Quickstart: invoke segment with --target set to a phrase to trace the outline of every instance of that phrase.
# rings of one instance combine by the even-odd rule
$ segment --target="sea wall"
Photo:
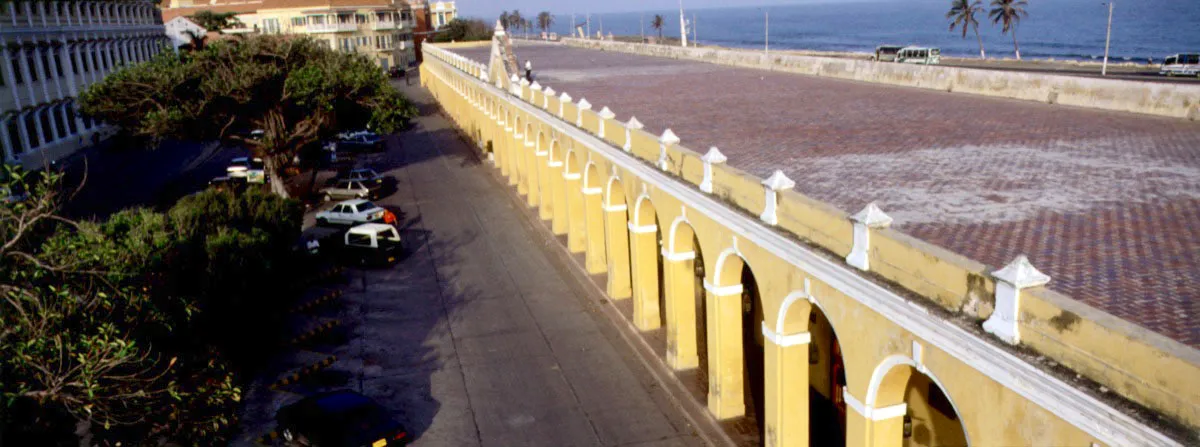
[[[756,51],[710,48],[695,48],[567,38],[561,41],[570,46],[651,56],[694,60],[726,65],[763,69],[952,92],[956,92],[1117,111],[1200,120],[1200,84],[1161,83],[1106,79],[1024,72],[874,62],[861,60],[773,53],[769,55]]]

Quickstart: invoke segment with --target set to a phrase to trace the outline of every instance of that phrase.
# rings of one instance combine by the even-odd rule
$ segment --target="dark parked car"
[[[276,416],[281,436],[288,446],[339,447],[378,447],[407,445],[409,441],[407,433],[401,424],[392,419],[384,408],[368,397],[350,390],[340,390],[310,396],[280,409]]]
[[[336,150],[346,152],[376,152],[384,150],[383,138],[373,132],[365,131],[359,131],[351,133],[342,134],[335,140]]]

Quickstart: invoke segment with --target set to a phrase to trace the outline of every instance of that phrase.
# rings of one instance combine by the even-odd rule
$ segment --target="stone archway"
[[[848,398],[847,401],[855,411],[847,415],[849,427],[853,430],[855,425],[861,425],[870,445],[882,447],[897,447],[945,445],[950,446],[967,446],[970,442],[959,412],[940,381],[922,364],[905,356],[891,356],[883,360],[873,373],[864,402],[857,405]]]
[[[586,241],[585,267],[590,274],[598,274],[606,272],[607,268],[604,218],[603,202],[602,197],[604,191],[603,186],[603,179],[595,162],[588,162],[585,168],[581,191],[583,199]]]
[[[609,296],[618,300],[632,297],[631,263],[628,227],[630,222],[628,209],[623,184],[618,176],[610,177],[605,187],[603,208],[605,224],[606,257],[608,264],[608,278],[606,290]]]
[[[752,270],[735,247],[722,253],[718,258],[711,282],[706,282],[708,316],[709,379],[708,408],[719,419],[747,418],[758,424],[756,415],[763,414],[763,364],[762,301],[758,291],[758,282]],[[754,430],[748,425],[745,430]]]

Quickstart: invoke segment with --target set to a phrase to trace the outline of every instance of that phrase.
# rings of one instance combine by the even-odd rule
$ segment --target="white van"
[[[1166,58],[1160,68],[1160,75],[1171,76],[1196,76],[1200,75],[1200,54],[1194,53],[1188,54],[1177,54],[1169,56]]]

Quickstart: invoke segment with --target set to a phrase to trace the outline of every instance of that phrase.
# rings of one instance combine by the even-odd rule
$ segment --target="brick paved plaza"
[[[595,111],[608,105],[622,122],[634,115],[654,134],[669,128],[681,137],[683,145],[701,153],[715,145],[728,156],[731,165],[765,177],[778,168],[797,181],[797,191],[854,213],[873,200],[896,220],[895,228],[992,266],[1002,266],[1018,254],[1027,254],[1035,266],[1053,277],[1051,288],[1193,347],[1200,347],[1200,146],[1200,123],[1164,118],[872,84],[551,45],[522,43],[515,51],[522,64],[531,59],[539,83],[593,103]],[[486,63],[489,47],[454,50],[461,54]]]

